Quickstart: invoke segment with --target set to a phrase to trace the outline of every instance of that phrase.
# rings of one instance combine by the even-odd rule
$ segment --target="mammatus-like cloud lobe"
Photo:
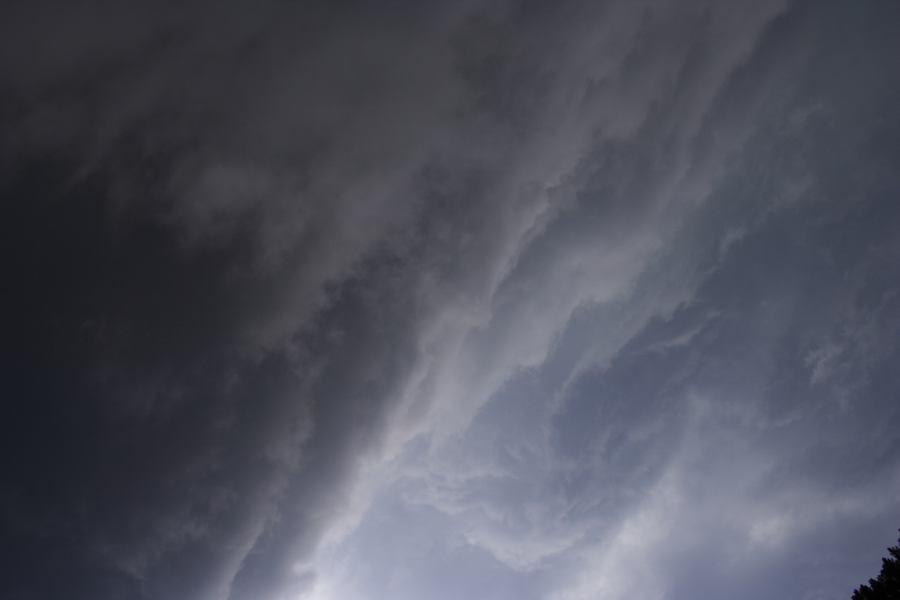
[[[4,317],[2,471],[0,486],[0,597],[13,599],[168,600],[547,600],[842,599],[877,570],[881,550],[894,540],[900,505],[900,168],[900,5],[877,0],[457,2],[87,2],[11,2],[0,11],[0,167]]]

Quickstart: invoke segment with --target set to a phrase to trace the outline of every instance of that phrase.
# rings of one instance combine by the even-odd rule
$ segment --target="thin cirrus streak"
[[[343,3],[58,3],[49,0],[4,7],[0,114],[7,316],[0,595],[11,598],[276,599],[393,599],[844,598],[873,572],[895,529],[900,487],[896,359],[900,318],[897,177],[900,80],[891,67],[900,41],[900,11],[889,2],[799,1]]]

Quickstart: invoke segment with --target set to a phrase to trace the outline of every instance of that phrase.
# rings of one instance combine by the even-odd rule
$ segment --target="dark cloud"
[[[899,38],[897,8],[879,2],[676,2],[326,3],[207,3],[14,2],[5,7],[0,45],[0,189],[3,199],[4,376],[0,596],[111,599],[414,598],[772,597],[839,598],[866,577],[892,534],[898,493],[897,330],[899,83],[890,66]]]

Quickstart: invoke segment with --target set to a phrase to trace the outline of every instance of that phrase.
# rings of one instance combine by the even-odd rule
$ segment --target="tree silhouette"
[[[870,579],[867,585],[862,585],[853,592],[852,600],[900,600],[900,539],[897,546],[888,548],[891,558],[882,558],[882,569],[877,579]]]

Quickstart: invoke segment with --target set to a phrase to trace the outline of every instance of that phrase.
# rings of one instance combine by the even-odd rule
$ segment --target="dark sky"
[[[9,0],[0,11],[0,169],[3,329],[0,500],[0,597],[4,600],[743,600],[841,600],[876,571],[900,524],[900,5],[889,0],[610,0],[411,2]]]

